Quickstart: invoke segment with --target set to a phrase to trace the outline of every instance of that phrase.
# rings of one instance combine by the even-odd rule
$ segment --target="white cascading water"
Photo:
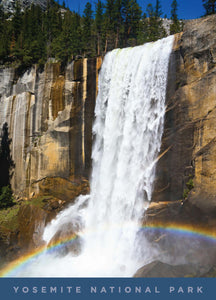
[[[172,48],[174,38],[171,36],[153,43],[149,43],[138,47],[114,50],[105,56],[99,78],[99,91],[95,111],[96,118],[93,129],[95,140],[92,157],[93,161],[93,168],[91,182],[91,196],[81,196],[77,199],[75,204],[62,212],[46,228],[44,234],[44,240],[48,243],[57,232],[71,226],[78,236],[81,242],[81,253],[76,256],[72,253],[68,253],[64,256],[53,253],[46,253],[33,261],[31,265],[16,276],[41,276],[100,277],[116,277],[133,276],[137,269],[145,263],[145,257],[140,257],[136,250],[137,240],[137,233],[139,229],[141,220],[151,198],[155,174],[155,169],[157,158],[160,148],[164,122],[166,89],[169,59]]]

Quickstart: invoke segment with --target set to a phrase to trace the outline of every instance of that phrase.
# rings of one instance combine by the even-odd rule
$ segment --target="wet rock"
[[[216,165],[216,132],[215,134],[216,120],[215,89],[216,83],[216,61],[215,57],[216,49],[216,16],[215,15],[187,22],[184,28],[183,34],[176,37],[176,41],[170,63],[167,96],[167,106],[164,131],[160,156],[157,167],[155,189],[153,196],[153,201],[157,202],[166,201],[175,201],[187,198],[188,202],[185,207],[184,212],[192,217],[192,224],[197,217],[197,225],[200,225],[200,215],[202,220],[208,224],[215,224],[216,202],[216,175],[215,171]],[[193,189],[187,191],[187,184],[191,179],[193,183]],[[181,217],[185,219],[185,214]],[[189,215],[189,208],[191,211]]]
[[[30,250],[34,249],[43,245],[44,243],[43,239],[42,238],[43,233],[46,222],[47,214],[45,211],[40,208],[33,205],[28,204],[21,207],[18,213],[18,224],[19,224],[18,228],[19,232],[18,237],[18,244],[21,249]]]
[[[89,193],[89,183],[86,179],[82,178],[77,179],[75,180],[71,180],[66,178],[58,177],[47,177],[43,179],[32,185],[33,189],[35,184],[39,190],[39,195],[51,197],[50,198],[58,199],[56,203],[56,205],[61,205],[64,203],[72,203],[76,197],[77,197],[81,194],[85,195]],[[59,200],[64,202],[58,202]]]
[[[59,245],[56,250],[57,255],[64,256],[70,253],[74,256],[76,256],[80,254],[82,247],[82,239],[75,232],[72,224],[64,224],[64,225],[61,229],[57,231],[55,235],[53,236],[48,245],[48,248],[51,248],[55,246],[55,245]]]
[[[157,278],[165,277],[169,278],[184,277],[198,277],[197,274],[201,275],[197,266],[192,264],[178,265],[172,265],[158,261],[154,261],[144,266],[137,271],[133,277],[140,277]]]
[[[215,220],[213,219],[209,223],[209,215],[204,214],[203,211],[192,205],[189,200],[185,201],[152,203],[147,210],[143,222],[143,227],[149,229],[143,232],[143,236],[149,243],[149,247],[156,251],[154,257],[167,263],[174,264],[192,264],[204,266],[208,268],[216,264],[216,241],[212,238],[208,238],[208,233],[214,234]],[[197,235],[199,232],[204,234]]]

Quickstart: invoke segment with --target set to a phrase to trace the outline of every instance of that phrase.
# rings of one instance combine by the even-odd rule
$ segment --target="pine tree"
[[[20,1],[16,1],[15,4],[15,8],[14,15],[12,20],[12,24],[15,40],[17,40],[21,30],[22,24],[22,17],[21,17],[22,15],[21,10]]]
[[[122,4],[122,8],[124,24],[124,46],[133,45],[137,44],[136,43],[136,38],[139,27],[139,23],[141,20],[141,9],[138,4],[136,0],[123,0]]]
[[[116,48],[121,46],[123,41],[124,26],[123,23],[122,10],[123,6],[122,5],[122,0],[115,0],[114,5],[114,26],[115,38],[115,42],[114,47]]]
[[[160,18],[161,17],[163,13],[162,12],[162,7],[160,1],[161,0],[156,0],[155,12],[155,16],[156,18]]]
[[[23,23],[21,33],[18,41],[19,51],[17,51],[17,56],[19,56],[20,61],[23,66],[30,66],[34,63],[41,63],[45,61],[46,57],[46,46],[44,29],[43,16],[43,12],[40,6],[30,5],[32,6],[24,11],[23,19]]]
[[[52,48],[52,43],[53,41],[58,35],[61,30],[61,16],[59,11],[58,10],[59,8],[57,2],[56,4],[54,0],[48,0],[47,3],[47,7],[44,20],[44,25],[45,29],[44,32],[46,33],[47,47],[47,56],[49,57],[51,56]]]
[[[157,0],[155,8],[153,8],[152,4],[148,4],[147,8],[148,18],[148,28],[147,26],[148,34],[148,41],[155,41],[166,36],[166,33],[164,28],[163,27],[163,23],[161,17],[162,14],[160,1],[158,0]]]
[[[104,26],[103,30],[105,35],[105,47],[104,51],[105,53],[110,50],[114,48],[115,44],[114,28],[115,26],[115,15],[114,6],[115,0],[106,0],[105,6],[104,25]]]
[[[53,42],[52,45],[53,56],[54,56],[59,60],[64,63],[74,58],[77,54],[81,54],[80,50],[82,46],[81,43],[81,36],[80,17],[77,13],[73,13],[68,10],[64,16],[64,18],[62,26],[62,31]]]
[[[11,139],[9,138],[8,125],[7,123],[4,123],[2,130],[1,142],[0,155],[0,164],[1,168],[0,173],[0,208],[4,208],[13,205],[13,202],[12,193],[10,181],[12,177],[13,173],[13,168],[14,170],[15,165],[12,159],[12,157],[10,153],[10,149]]]
[[[216,13],[216,0],[202,0],[204,9],[205,9],[205,13],[206,11],[205,15],[209,15],[214,14]]]
[[[95,22],[95,26],[97,39],[97,55],[99,55],[101,54],[102,44],[102,32],[104,19],[103,12],[103,5],[101,1],[99,0],[98,1],[96,4]]]
[[[9,52],[9,39],[10,35],[8,31],[8,24],[6,20],[6,15],[5,17],[4,11],[2,5],[0,5],[0,41],[1,39],[0,48],[0,60],[4,61],[3,62],[7,59]]]
[[[171,5],[171,16],[172,24],[170,26],[170,34],[174,34],[179,32],[181,31],[181,27],[180,23],[178,19],[177,13],[177,9],[178,5],[177,0],[173,0],[172,4]]]
[[[140,22],[139,23],[139,27],[137,33],[137,43],[138,45],[143,44],[149,41],[148,32],[149,32],[148,29],[149,23],[146,13],[144,13],[142,17]]]
[[[1,187],[10,185],[10,178],[11,180],[13,174],[12,171],[15,166],[14,161],[13,163],[12,157],[10,151],[10,147],[12,140],[9,138],[8,125],[7,123],[4,123],[2,130],[1,142],[0,155],[0,164],[1,168],[0,177],[0,189]]]
[[[83,30],[82,34],[83,42],[83,48],[85,55],[89,56],[90,54],[94,55],[94,52],[93,47],[94,49],[92,38],[92,33],[93,15],[92,6],[90,2],[87,2],[85,6],[83,17]]]

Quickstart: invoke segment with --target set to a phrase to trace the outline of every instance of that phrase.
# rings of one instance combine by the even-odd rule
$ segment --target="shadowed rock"
[[[74,256],[76,256],[80,254],[82,247],[82,240],[74,231],[72,224],[65,224],[61,229],[56,232],[56,233],[50,241],[48,245],[48,249],[53,247],[57,248],[56,249],[56,251],[57,255],[64,256],[70,253]],[[59,247],[54,247],[57,245],[59,246]]]
[[[176,266],[161,262],[162,261],[154,261],[141,268],[135,273],[134,277],[147,277],[152,278],[163,277],[171,278],[184,277],[195,277],[195,275],[199,272],[197,266],[191,264],[183,265],[176,265]]]

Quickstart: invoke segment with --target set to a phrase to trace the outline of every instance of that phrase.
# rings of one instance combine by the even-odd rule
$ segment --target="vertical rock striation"
[[[158,162],[157,171],[157,179],[155,185],[154,201],[173,201],[183,199],[183,195],[188,200],[187,205],[191,205],[202,212],[203,217],[213,216],[216,211],[216,174],[215,170],[216,154],[216,73],[216,15],[188,22],[185,26],[183,34],[177,37],[176,44],[170,64],[170,78],[168,86],[167,108],[161,153],[168,150]],[[194,188],[188,190],[188,183],[191,179]],[[187,193],[183,193],[186,189]]]
[[[63,71],[59,63],[47,63],[43,71],[34,66],[18,77],[15,69],[0,69],[0,127],[6,122],[9,124],[9,130],[12,141],[12,156],[15,163],[15,170],[12,182],[13,188],[16,194],[23,193],[27,196],[32,192],[39,193],[39,182],[47,177],[60,177],[72,180],[88,176],[91,165],[92,124],[94,116],[94,110],[96,94],[97,74],[100,67],[100,58],[94,59],[81,59],[68,64]]]

